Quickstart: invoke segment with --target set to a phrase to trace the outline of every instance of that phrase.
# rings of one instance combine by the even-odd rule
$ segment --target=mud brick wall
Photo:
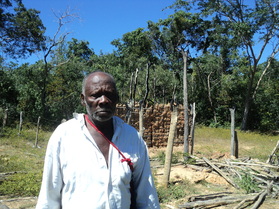
[[[143,109],[143,122],[144,132],[143,137],[149,147],[163,147],[167,145],[168,136],[170,127],[171,117],[171,108],[170,104],[156,104],[152,106]],[[121,118],[127,123],[129,113],[131,115],[129,124],[139,130],[139,106],[137,105],[133,108],[129,108],[125,105],[117,105],[116,115]],[[184,110],[181,104],[178,108],[178,121],[175,140],[173,144],[178,145],[183,144],[184,124]]]

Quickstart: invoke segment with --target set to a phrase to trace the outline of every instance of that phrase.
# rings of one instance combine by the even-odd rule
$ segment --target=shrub
[[[165,187],[160,186],[157,188],[158,198],[159,196],[159,201],[160,203],[164,203],[169,202],[175,199],[176,200],[180,199],[185,197],[187,193],[186,194],[186,190],[188,187],[188,183],[185,181],[181,182],[183,183],[175,184],[169,184],[168,188],[163,188]]]
[[[1,183],[0,190],[0,195],[19,196],[37,196],[39,192],[41,183],[42,175],[43,174],[39,173],[32,172],[30,173],[18,173],[10,176]]]
[[[258,192],[260,188],[259,187],[256,182],[250,174],[242,172],[241,177],[237,182],[240,188],[244,190],[247,194],[251,193]]]
[[[171,159],[172,164],[175,164],[179,162],[179,159],[182,154],[183,153],[179,153],[179,152],[177,153],[172,153],[172,161]],[[158,159],[163,166],[165,163],[165,159],[166,155],[164,151],[161,151],[158,156]]]

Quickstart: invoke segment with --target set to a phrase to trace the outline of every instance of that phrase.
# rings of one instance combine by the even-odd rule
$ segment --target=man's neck
[[[96,126],[98,130],[102,132],[109,140],[111,140],[114,133],[113,121],[112,117],[110,120],[101,122],[99,121],[95,121],[91,119],[90,119],[95,126]]]

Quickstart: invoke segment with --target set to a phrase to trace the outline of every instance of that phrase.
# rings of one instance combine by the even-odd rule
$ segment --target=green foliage
[[[42,115],[43,109],[42,101],[41,99],[42,95],[43,77],[44,77],[43,70],[43,66],[41,61],[33,65],[24,64],[21,66],[14,70],[12,77],[17,87],[18,94],[17,98],[18,100],[17,109],[24,112],[24,116],[25,120],[31,121],[35,122],[37,120],[38,116]]]
[[[25,57],[35,52],[43,49],[45,39],[44,35],[45,28],[39,16],[39,11],[32,9],[26,9],[22,2],[23,1],[12,0],[8,0],[3,2],[1,0],[0,20],[1,18],[0,29],[0,43],[1,51],[12,58]]]
[[[181,160],[182,153],[178,152],[172,154],[172,158],[171,163],[174,164],[178,163],[179,161],[180,160]],[[166,155],[164,151],[160,152],[159,151],[159,155],[157,157],[159,161],[162,165],[165,164],[165,159]]]
[[[5,128],[1,135],[0,141],[2,146],[6,149],[1,150],[0,159],[0,173],[8,173],[3,178],[2,174],[0,181],[0,196],[5,195],[13,197],[16,196],[37,196],[41,185],[43,164],[45,154],[45,148],[49,138],[52,132],[46,132],[41,130],[39,134],[39,146],[43,148],[43,149],[33,147],[36,131],[32,125],[28,125],[31,129],[27,129],[25,125],[22,130],[20,135],[18,135],[18,129]]]
[[[76,111],[81,104],[80,103],[81,85],[83,77],[82,72],[84,66],[80,63],[70,62],[56,69],[55,70],[51,77],[51,80],[47,86],[47,94],[48,92],[47,104],[53,114],[51,119],[54,119],[60,121],[64,118],[68,119],[72,118],[72,114]]]
[[[21,160],[19,156],[0,155],[0,173],[5,172],[18,171],[24,169],[25,164]]]
[[[0,90],[1,88],[0,95],[0,105],[4,107],[9,107],[9,106],[14,104],[17,102],[17,98],[18,94],[15,84],[11,76],[12,75],[11,72],[5,71],[1,69],[0,70]]]
[[[42,175],[41,173],[35,172],[31,172],[27,173],[17,173],[12,175],[8,177],[1,183],[0,184],[0,195],[19,196],[37,196],[39,193],[41,183]]]
[[[177,103],[183,103],[183,62],[181,50],[189,50],[188,71],[188,98],[189,104],[196,102],[196,123],[212,127],[228,127],[230,122],[229,108],[235,107],[236,111],[235,122],[239,128],[244,118],[244,110],[249,112],[247,121],[249,129],[276,133],[279,126],[278,94],[279,90],[278,79],[278,61],[271,57],[270,62],[261,63],[253,56],[259,54],[253,46],[258,43],[260,48],[261,40],[266,40],[268,47],[273,40],[276,47],[275,37],[278,33],[278,15],[273,13],[278,6],[278,1],[257,1],[255,8],[243,1],[242,8],[233,0],[231,5],[225,1],[221,2],[202,0],[188,2],[177,0],[170,8],[179,9],[167,18],[156,22],[148,21],[148,28],[139,28],[125,34],[120,38],[112,41],[112,45],[116,47],[115,52],[97,55],[89,46],[89,42],[75,39],[69,41],[64,37],[56,41],[48,55],[46,64],[43,59],[32,65],[26,64],[18,66],[14,63],[6,64],[0,56],[0,86],[2,90],[0,94],[0,120],[5,109],[9,109],[9,121],[17,120],[20,111],[23,111],[24,120],[35,123],[39,115],[43,124],[56,125],[64,118],[71,118],[73,112],[83,112],[84,110],[79,101],[81,82],[84,75],[92,71],[101,70],[112,74],[116,80],[121,103],[125,103],[130,100],[137,102],[144,100],[149,104],[168,103],[175,98]],[[14,56],[25,55],[43,47],[44,41],[43,33],[44,28],[39,19],[39,12],[34,10],[27,10],[18,0],[9,0],[1,3],[0,16],[12,24],[0,26],[0,41],[0,46],[3,52],[7,46]],[[8,29],[4,26],[15,26]],[[265,31],[271,31],[269,36]],[[231,18],[224,18],[224,14]],[[7,44],[5,40],[12,40]],[[191,7],[196,10],[192,13]]]
[[[183,159],[183,163],[186,164],[195,164],[196,163],[196,159],[192,158],[188,153],[182,153]]]
[[[243,172],[241,175],[241,178],[236,181],[240,188],[244,190],[247,194],[252,193],[259,192],[260,189],[256,182],[255,180],[254,182],[253,176],[248,173]]]
[[[73,38],[72,37],[72,41],[68,42],[68,49],[66,54],[69,59],[76,59],[81,62],[88,62],[90,58],[94,53],[93,52],[89,47],[89,42],[85,41],[78,41],[77,39]]]
[[[184,180],[185,181],[178,183],[180,184],[170,184],[167,188],[161,187],[161,186],[157,188],[157,190],[159,201],[160,203],[164,203],[169,202],[175,200],[179,200],[177,199],[183,198],[185,197],[189,188],[189,184],[188,181]]]

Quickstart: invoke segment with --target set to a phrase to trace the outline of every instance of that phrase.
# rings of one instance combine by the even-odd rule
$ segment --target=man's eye
[[[106,97],[107,97],[111,100],[116,100],[117,96],[115,93],[109,93],[111,94],[107,94]]]
[[[92,94],[91,97],[96,98],[100,97],[100,95],[96,94]]]

